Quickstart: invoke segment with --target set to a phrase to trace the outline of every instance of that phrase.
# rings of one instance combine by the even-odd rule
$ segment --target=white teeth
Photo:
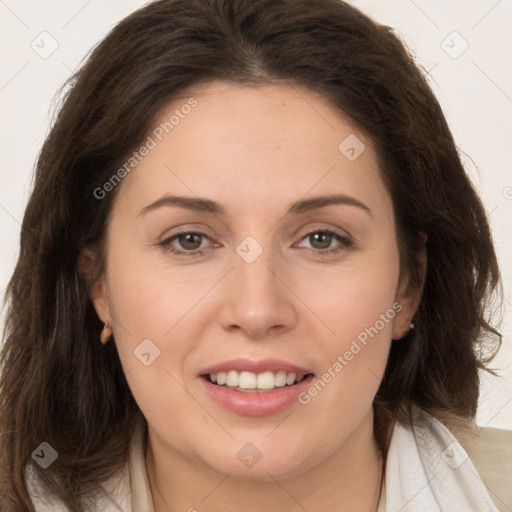
[[[272,372],[268,371],[257,375],[257,389],[271,389],[275,387],[275,380],[274,375]]]
[[[239,376],[238,372],[233,370],[227,373],[226,384],[228,386],[238,386]]]
[[[237,386],[246,389],[253,389],[257,388],[257,375],[251,372],[244,371],[240,373],[238,381]]]
[[[304,379],[305,375],[298,375],[294,373],[287,373],[284,371],[279,371],[275,373],[271,371],[264,372],[259,374],[247,371],[238,372],[234,370],[229,370],[231,371],[214,373],[210,374],[210,380],[215,383],[221,386],[227,386],[237,388],[240,390],[270,390],[276,387],[282,387],[286,385],[292,385],[300,382]]]
[[[275,381],[275,386],[277,387],[281,387],[286,385],[287,381],[287,376],[286,372],[282,371],[280,371],[276,373],[274,381]]]
[[[289,386],[290,385],[294,384],[296,378],[296,374],[295,373],[291,373],[286,376],[286,382]]]

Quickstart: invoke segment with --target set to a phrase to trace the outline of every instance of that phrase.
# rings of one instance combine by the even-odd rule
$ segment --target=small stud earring
[[[401,333],[402,331],[402,337],[400,338],[393,338],[393,340],[397,341],[401,339],[407,335],[409,331],[410,330],[415,328],[415,324],[410,321],[410,319],[407,319],[406,325],[402,328]]]
[[[107,342],[111,337],[113,333],[112,328],[105,324],[104,327],[101,332],[100,336],[100,340],[102,344],[106,344]]]
[[[407,319],[407,323],[402,330],[402,332],[406,333],[410,332],[408,331],[415,328],[414,322],[413,324],[410,320],[411,319]]]

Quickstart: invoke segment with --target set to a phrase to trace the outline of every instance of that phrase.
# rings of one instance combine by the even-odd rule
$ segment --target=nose
[[[272,255],[270,250],[266,250],[254,261],[249,263],[237,254],[234,255],[234,267],[225,283],[224,301],[220,319],[224,328],[230,331],[242,331],[248,338],[261,340],[287,331],[292,328],[297,319],[296,299],[287,281],[286,272],[283,265],[278,265],[277,259]]]

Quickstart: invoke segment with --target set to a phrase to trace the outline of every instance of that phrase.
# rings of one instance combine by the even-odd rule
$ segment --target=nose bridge
[[[239,301],[252,302],[256,305],[261,299],[265,299],[265,304],[276,301],[278,293],[275,272],[270,270],[275,266],[272,262],[274,259],[268,250],[265,255],[261,255],[254,261],[250,263],[246,262],[243,258],[239,258],[235,265],[235,273],[237,282],[239,286],[237,293]]]
[[[278,277],[280,265],[278,255],[271,249],[269,241],[268,246],[264,247],[251,237],[247,237],[237,248],[233,263],[233,269],[229,286],[229,299],[224,306],[224,313],[223,318],[226,327],[231,328],[235,326],[244,330],[251,336],[262,336],[267,331],[278,326],[283,329],[292,323],[294,315],[294,310],[290,295],[281,281]]]
[[[261,312],[276,305],[279,293],[277,280],[275,274],[270,270],[275,267],[276,256],[272,253],[272,249],[268,247],[260,251],[249,243],[244,246],[241,244],[237,249],[237,256],[235,259],[235,271],[237,303],[243,304],[247,307],[254,309],[254,313]],[[249,250],[246,254],[242,252],[249,246]]]

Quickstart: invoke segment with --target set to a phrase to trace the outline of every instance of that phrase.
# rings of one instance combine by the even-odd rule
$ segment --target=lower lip
[[[285,386],[276,388],[266,392],[243,392],[219,386],[212,383],[202,377],[199,379],[210,397],[226,408],[236,413],[251,416],[264,416],[278,413],[298,401],[298,395],[307,389],[314,378],[314,375],[309,375],[299,383],[292,386]]]

